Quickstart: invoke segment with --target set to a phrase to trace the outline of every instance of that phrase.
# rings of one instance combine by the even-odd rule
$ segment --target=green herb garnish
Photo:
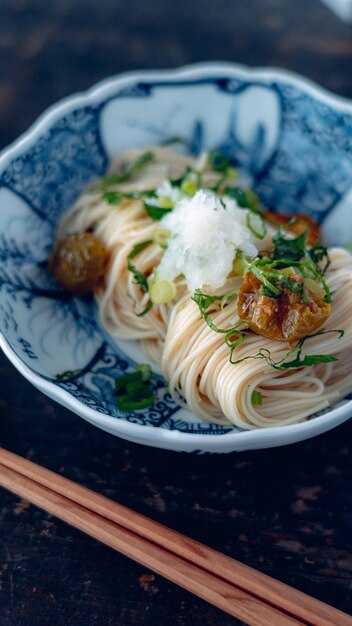
[[[257,211],[259,206],[259,199],[256,193],[250,189],[245,190],[237,186],[229,186],[224,188],[224,194],[236,200],[237,204],[242,208],[248,208],[252,210]]]
[[[255,237],[261,240],[265,237],[267,230],[266,225],[262,216],[259,212],[248,210],[246,217],[246,225],[247,227]],[[253,221],[254,218],[257,218],[259,224],[254,224]],[[257,229],[259,225],[260,230]]]
[[[307,233],[306,231],[294,238],[288,239],[284,237],[281,228],[273,238],[274,250],[273,259],[277,260],[294,261],[300,261],[305,255],[307,247]]]
[[[280,360],[275,362],[272,358],[269,350],[265,348],[262,348],[254,355],[247,356],[236,360],[230,360],[232,364],[237,364],[249,359],[264,359],[272,368],[279,370],[285,370],[294,368],[298,368],[306,366],[311,366],[318,363],[334,362],[338,360],[336,356],[323,354],[313,355],[305,355],[301,359],[301,355],[305,342],[309,339],[320,335],[332,333],[338,333],[340,339],[344,334],[343,330],[338,329],[336,330],[318,331],[299,340],[296,345],[285,354]],[[286,360],[293,355],[295,356],[290,360]]]
[[[251,395],[251,401],[253,405],[261,406],[263,401],[261,392],[257,390],[254,390]]]
[[[153,238],[153,242],[158,245],[163,249],[167,249],[168,245],[168,240],[171,236],[172,232],[164,228],[158,228],[154,233]]]
[[[330,259],[328,253],[327,248],[318,242],[317,242],[306,251],[313,263],[318,269],[323,277],[330,264]],[[320,263],[324,260],[324,264],[320,269],[319,263]]]
[[[228,328],[221,328],[216,325],[208,313],[207,310],[210,306],[216,302],[221,302],[221,308],[223,308],[232,298],[237,296],[237,290],[232,290],[221,296],[213,296],[203,293],[199,290],[196,290],[191,299],[198,305],[201,315],[209,327],[215,332],[220,333],[225,335],[225,343],[231,349],[231,355],[233,351],[245,338],[245,334],[240,330],[244,327],[242,320],[232,327]]]
[[[280,230],[277,235],[273,238],[274,246],[274,250],[270,257],[263,257],[252,260],[244,257],[240,252],[239,255],[243,260],[246,271],[250,271],[263,283],[265,294],[272,297],[279,297],[281,294],[281,288],[285,286],[293,292],[301,291],[303,301],[308,301],[303,285],[295,281],[284,275],[280,270],[287,270],[287,268],[295,268],[301,275],[303,279],[309,278],[314,280],[321,285],[325,293],[324,302],[331,303],[331,292],[323,276],[330,261],[326,249],[320,245],[312,249],[307,249],[307,233],[305,232],[293,239],[286,239]],[[325,258],[326,262],[324,268],[320,269],[317,263]]]
[[[131,261],[135,256],[152,243],[152,240],[147,240],[140,243],[136,244],[130,253],[127,257],[128,263],[128,270],[134,275],[135,283],[139,285],[143,291],[147,292],[149,289],[146,275],[139,271]]]
[[[154,396],[147,391],[143,391],[144,398],[140,391],[134,394],[128,394],[121,396],[118,400],[118,406],[120,410],[125,411],[131,411],[142,410],[153,406],[154,402]]]
[[[115,380],[115,390],[118,397],[118,408],[121,410],[128,411],[139,410],[147,408],[154,404],[154,394],[150,383],[152,375],[152,370],[149,364],[142,364],[138,366],[137,371],[126,374]]]
[[[229,329],[225,336],[225,341],[226,345],[230,348],[231,352],[230,353],[230,359],[231,361],[231,356],[234,350],[243,342],[246,337],[246,333],[240,331],[239,329],[243,328],[243,322],[240,322],[233,327],[234,328]]]
[[[161,220],[161,218],[169,212],[172,211],[172,208],[166,208],[159,206],[148,204],[148,202],[144,202],[144,206],[147,213],[153,220],[157,221]]]
[[[281,295],[281,291],[275,286],[274,282],[270,281],[268,276],[272,277],[276,280],[276,274],[272,273],[268,274],[267,270],[271,261],[267,258],[258,258],[251,260],[245,257],[242,252],[238,251],[237,256],[242,259],[245,268],[245,272],[251,271],[262,283],[265,290],[265,294],[270,297],[278,297]]]
[[[307,231],[292,239],[286,239],[283,234],[281,228],[278,233],[273,237],[274,249],[272,256],[273,263],[271,265],[272,268],[279,268],[291,266],[296,267],[304,278],[311,278],[317,282],[320,283],[325,293],[324,301],[328,303],[331,303],[331,293],[329,288],[323,277],[330,263],[327,249],[319,243],[314,244],[310,249],[307,245]],[[320,268],[319,263],[325,259],[324,267]]]
[[[145,383],[151,380],[152,374],[152,367],[148,364],[140,364],[135,372],[128,373],[116,379],[115,380],[115,391],[118,392],[125,391],[128,384],[135,383]]]
[[[103,194],[103,199],[110,204],[117,205],[118,205],[124,200],[126,196],[123,193],[114,191],[105,191]]]
[[[208,161],[211,168],[216,172],[222,173],[226,172],[230,168],[232,168],[232,164],[230,160],[217,150],[211,150],[208,154]]]
[[[189,180],[184,180],[180,187],[180,191],[186,195],[191,197],[195,195],[198,189],[196,184],[193,182]]]
[[[127,257],[128,265],[128,270],[132,273],[134,277],[135,283],[139,285],[144,292],[148,292],[149,288],[147,280],[147,276],[143,273],[139,271],[131,261],[136,255],[148,246],[154,241],[150,240],[146,240],[135,245],[132,250]],[[151,299],[147,304],[145,308],[139,313],[135,312],[138,317],[141,317],[145,315],[149,312],[153,305]]]
[[[198,305],[201,315],[208,325],[214,332],[227,334],[228,333],[236,330],[237,326],[232,328],[222,329],[216,326],[207,312],[208,308],[217,301],[223,303],[228,303],[232,298],[237,296],[238,290],[232,290],[223,295],[219,296],[213,296],[204,293],[197,289],[193,295],[192,300]]]
[[[151,152],[145,152],[131,164],[128,166],[124,172],[108,175],[102,178],[102,184],[103,188],[122,183],[130,179],[134,174],[140,170],[146,165],[151,162],[155,159],[155,155]]]

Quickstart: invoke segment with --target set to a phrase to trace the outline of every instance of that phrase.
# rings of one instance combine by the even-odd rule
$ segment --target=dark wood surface
[[[92,488],[352,614],[352,421],[319,438],[286,448],[216,457],[196,457],[145,448],[115,438],[98,430],[44,396],[18,374],[3,355],[0,359],[0,444]],[[352,97],[352,27],[342,23],[317,0],[176,0],[127,0],[2,0],[0,4],[0,148],[15,138],[50,104],[71,93],[88,87],[101,78],[130,69],[171,67],[202,60],[227,60],[251,64],[286,67],[306,75],[342,95]],[[89,626],[162,625],[170,623],[179,626],[235,625],[239,622],[3,490],[0,494],[0,626]]]

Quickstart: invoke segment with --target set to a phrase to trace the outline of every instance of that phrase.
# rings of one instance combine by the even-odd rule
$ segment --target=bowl
[[[206,63],[169,71],[150,71],[136,72],[107,79],[85,93],[72,96],[51,107],[33,126],[0,156],[0,309],[1,347],[15,367],[41,391],[101,429],[134,442],[157,447],[195,453],[217,453],[273,447],[297,442],[327,431],[348,419],[352,413],[352,396],[302,423],[281,427],[246,431],[205,422],[175,405],[164,388],[165,384],[160,374],[155,373],[153,383],[159,391],[157,404],[145,411],[119,412],[114,394],[114,380],[138,360],[138,351],[133,344],[113,343],[104,333],[98,323],[94,304],[91,300],[71,298],[55,284],[46,266],[58,219],[90,180],[104,173],[111,158],[126,148],[163,143],[178,136],[187,142],[191,155],[216,147],[230,156],[250,180],[266,206],[288,213],[307,213],[320,222],[328,244],[347,245],[352,239],[352,111],[352,103],[329,93],[305,79],[285,71],[272,69],[250,69],[239,65]],[[71,373],[60,379],[56,375],[68,369]]]

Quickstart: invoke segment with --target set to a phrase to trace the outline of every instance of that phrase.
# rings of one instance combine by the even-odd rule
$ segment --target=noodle
[[[311,336],[304,345],[302,354],[324,354],[338,356],[337,362],[316,363],[312,366],[282,370],[274,369],[264,358],[248,358],[237,365],[229,361],[229,348],[224,341],[224,335],[214,331],[205,323],[183,277],[176,278],[177,295],[171,304],[154,305],[146,315],[137,316],[148,303],[148,294],[143,292],[128,269],[127,258],[136,244],[152,239],[160,224],[147,216],[142,199],[126,198],[117,207],[105,201],[101,192],[87,189],[61,221],[58,240],[72,233],[92,232],[104,242],[110,253],[110,262],[106,278],[105,288],[96,294],[101,322],[111,336],[117,339],[139,340],[149,358],[160,364],[165,377],[169,382],[170,393],[177,403],[186,407],[195,414],[211,422],[231,424],[246,429],[293,424],[301,421],[345,397],[352,390],[352,325],[350,321],[350,298],[345,296],[352,293],[352,257],[347,251],[337,248],[329,249],[331,263],[325,276],[333,297],[330,316],[324,325],[324,330],[345,329],[342,339],[336,332]],[[214,180],[214,173],[206,170],[204,159],[196,163],[188,157],[170,156],[171,152],[152,148],[157,158],[130,181],[119,185],[117,190],[128,193],[155,188],[166,178],[181,176],[186,166],[191,165],[203,171],[208,185]],[[270,350],[270,357],[275,363],[283,359],[288,350],[287,344],[250,333],[234,351],[236,360],[252,357],[262,349]],[[148,276],[159,263],[163,253],[159,245],[152,242],[137,254],[135,261],[139,271]],[[210,310],[213,322],[220,328],[232,327],[241,320],[233,306],[220,307],[216,302]],[[111,167],[116,172],[124,161],[133,161],[142,151],[134,150],[122,155]],[[240,286],[243,277],[228,278],[223,292]],[[255,391],[261,392],[262,404],[253,404],[252,398]]]

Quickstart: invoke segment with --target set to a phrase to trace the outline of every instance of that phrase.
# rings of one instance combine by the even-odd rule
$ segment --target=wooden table
[[[194,457],[136,446],[103,433],[42,395],[16,372],[4,356],[0,356],[0,444],[96,490],[352,614],[352,422],[318,438],[286,448],[216,457]],[[281,66],[300,72],[343,95],[352,97],[352,27],[339,22],[318,0],[182,0],[172,1],[110,0],[3,0],[0,4],[0,148],[6,145],[28,126],[42,110],[61,97],[86,88],[103,77],[131,69],[176,66],[200,60],[228,60],[257,65]],[[195,626],[240,624],[235,620],[166,581],[4,491],[0,492],[0,626],[124,626],[133,624]]]

